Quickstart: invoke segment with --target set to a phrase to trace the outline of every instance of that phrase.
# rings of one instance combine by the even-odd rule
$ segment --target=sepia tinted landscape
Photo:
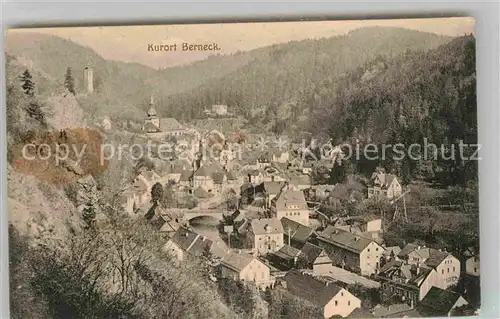
[[[471,316],[480,314],[478,157],[475,39],[473,18],[286,22],[191,25],[72,27],[9,30],[5,36],[10,290],[11,318],[376,318]]]

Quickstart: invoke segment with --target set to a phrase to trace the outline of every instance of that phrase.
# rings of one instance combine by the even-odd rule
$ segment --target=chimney
[[[420,250],[422,248],[419,246],[417,246],[417,250]]]

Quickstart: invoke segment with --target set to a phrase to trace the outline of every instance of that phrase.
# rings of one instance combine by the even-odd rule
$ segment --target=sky
[[[245,51],[274,44],[311,38],[321,38],[344,34],[352,30],[363,27],[378,26],[400,27],[450,36],[458,36],[468,33],[474,33],[474,18],[463,17],[459,18],[392,19],[380,20],[311,21],[277,22],[210,24],[131,26],[77,27],[42,28],[10,30],[14,32],[35,32],[49,34],[68,39],[77,43],[91,48],[106,59],[140,63],[155,68],[162,68],[189,63],[198,60],[203,59],[212,54],[229,54],[238,51]],[[215,43],[220,47],[220,51],[190,52],[180,50],[183,42],[191,44],[206,44]],[[148,44],[177,44],[177,52],[148,52]]]

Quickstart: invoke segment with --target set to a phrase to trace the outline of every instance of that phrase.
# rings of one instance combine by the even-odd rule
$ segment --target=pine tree
[[[40,122],[41,124],[46,125],[46,119],[45,114],[42,109],[43,106],[38,101],[34,100],[29,102],[25,108],[26,111],[29,116],[34,119]]]
[[[77,93],[75,93],[75,89],[74,80],[72,75],[72,71],[70,67],[68,67],[66,71],[64,85],[67,90],[74,95]]]
[[[83,219],[86,224],[87,228],[93,228],[94,224],[95,226],[96,214],[96,210],[93,203],[91,202],[89,202],[84,208],[82,214]]]
[[[20,76],[22,83],[23,81],[22,88],[27,95],[31,97],[33,97],[35,93],[35,85],[32,79],[32,77],[27,68],[23,73],[21,77]]]
[[[163,186],[160,184],[162,183],[157,183],[153,185],[151,192],[151,202],[153,203],[157,203],[163,199],[164,193]]]

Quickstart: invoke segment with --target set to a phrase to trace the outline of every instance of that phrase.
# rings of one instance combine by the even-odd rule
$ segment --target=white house
[[[480,266],[479,255],[475,256],[473,256],[468,258],[466,261],[466,273],[471,274],[469,275],[479,276],[480,274]]]
[[[418,246],[411,244],[407,244],[403,249],[399,256],[406,260],[408,264],[419,265],[423,264],[436,270],[437,273],[440,280],[436,286],[440,288],[445,289],[453,285],[456,285],[460,276],[460,267],[461,267],[459,259],[448,252],[422,246]],[[404,256],[407,251],[409,251],[406,256]]]
[[[380,245],[371,239],[339,229],[329,225],[324,231],[320,232],[317,238],[319,246],[323,248],[328,254],[334,263],[365,275],[375,274],[380,269],[380,259],[383,255],[385,249]]]
[[[286,217],[290,219],[294,220],[304,225],[309,226],[309,217],[310,211],[307,205],[304,194],[302,191],[290,185],[287,185],[282,188],[280,192],[271,202],[271,212],[273,216],[279,219]]]
[[[260,219],[253,219],[251,222],[251,229],[247,233],[249,240],[257,252],[262,255],[279,250],[284,244],[284,233],[282,224],[279,219],[273,218],[264,218]]]
[[[368,188],[368,198],[371,198],[379,196],[386,197],[389,199],[393,199],[396,198],[402,194],[402,187],[396,176],[391,174],[377,173],[373,173],[371,179],[370,184]]]
[[[348,317],[354,310],[361,307],[361,300],[345,289],[333,283],[326,284],[309,275],[303,274],[297,270],[293,269],[286,273],[282,280],[282,284],[287,291],[296,297],[308,303],[319,310],[323,314],[324,318],[330,318],[334,316]]]
[[[255,285],[261,288],[264,288],[272,284],[272,280],[270,274],[270,268],[264,263],[253,255],[237,250],[239,251],[231,251],[220,260],[220,272],[222,277],[227,278],[255,283]]]

